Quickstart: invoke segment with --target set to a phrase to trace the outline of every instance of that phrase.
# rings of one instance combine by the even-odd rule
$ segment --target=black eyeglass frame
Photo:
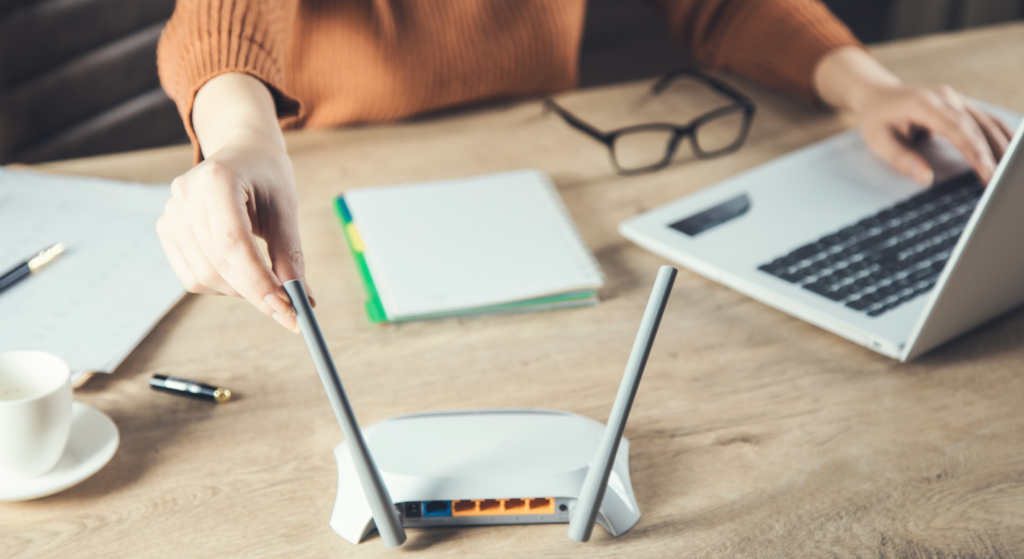
[[[650,91],[651,96],[659,94],[670,84],[680,77],[692,78],[703,83],[733,102],[728,105],[701,115],[684,125],[668,123],[650,123],[631,126],[604,132],[587,123],[559,105],[551,97],[544,100],[545,109],[553,111],[563,118],[569,125],[601,142],[607,146],[612,164],[619,175],[634,175],[660,170],[670,165],[678,149],[680,141],[688,136],[695,155],[698,159],[712,158],[738,150],[746,140],[757,107],[752,100],[727,84],[703,73],[686,69],[680,69],[665,75],[654,84]],[[658,162],[648,166],[634,169],[625,169],[620,166],[615,154],[614,146],[617,138],[627,134],[653,130],[670,131],[672,135],[666,147],[665,156]],[[734,142],[726,147],[708,152],[701,149],[696,132],[702,124],[740,111],[744,112],[744,118],[740,132]]]

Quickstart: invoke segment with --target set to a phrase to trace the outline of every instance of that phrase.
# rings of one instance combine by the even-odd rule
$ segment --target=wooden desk
[[[1024,314],[1016,311],[908,365],[896,363],[684,270],[678,280],[628,426],[634,484],[643,515],[632,531],[615,540],[599,528],[586,546],[568,540],[565,525],[412,530],[407,545],[387,555],[377,537],[354,547],[328,528],[336,487],[333,447],[341,436],[303,342],[239,300],[191,296],[169,315],[114,375],[97,378],[75,396],[111,415],[121,429],[121,447],[108,467],[72,490],[38,501],[0,505],[0,557],[384,557],[411,553],[423,556],[650,557],[702,556],[1019,557],[1024,553]],[[749,143],[735,155],[708,161],[685,161],[661,172],[627,179],[612,174],[603,149],[530,101],[400,125],[294,134],[288,137],[301,197],[300,216],[310,282],[320,303],[319,316],[361,422],[367,425],[391,416],[426,410],[515,406],[564,409],[605,421],[657,268],[664,262],[629,243],[615,231],[620,221],[843,129],[839,118],[735,79],[760,105]],[[532,166],[550,172],[609,280],[597,308],[377,328],[366,323],[362,291],[330,205],[333,195],[355,186],[460,176]],[[1024,24],[884,45],[876,54],[907,80],[949,83],[969,94],[1024,112]],[[176,148],[51,164],[51,170],[165,183],[189,167],[190,149]],[[643,104],[646,82],[566,94],[564,104],[603,126],[687,109],[685,95],[660,108]],[[146,380],[154,373],[176,374],[229,387],[241,397],[220,407],[149,391]]]

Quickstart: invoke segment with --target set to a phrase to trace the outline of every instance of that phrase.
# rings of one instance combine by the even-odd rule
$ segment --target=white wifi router
[[[581,542],[588,541],[596,521],[615,537],[627,532],[641,517],[629,477],[628,442],[621,436],[676,274],[676,268],[661,267],[607,425],[564,411],[528,409],[461,410],[414,414],[388,419],[360,430],[300,281],[285,282],[305,338],[346,440],[335,447],[339,478],[337,497],[330,525],[341,537],[359,544],[376,527],[386,548],[397,547],[406,540],[404,527],[569,523],[568,537]]]
[[[567,523],[606,427],[591,419],[561,411],[522,409],[498,409],[424,413],[393,418],[365,428],[363,433],[385,483],[398,508],[404,527],[546,523]],[[373,529],[373,517],[345,442],[334,448],[339,470],[338,494],[330,525],[339,535],[356,544]],[[597,520],[614,537],[626,532],[639,520],[640,513],[631,488],[628,466],[628,441],[622,440]]]

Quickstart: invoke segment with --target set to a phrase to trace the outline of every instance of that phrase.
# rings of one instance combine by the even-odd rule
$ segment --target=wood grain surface
[[[288,333],[240,300],[190,296],[174,309],[114,374],[95,377],[75,397],[110,414],[121,430],[121,446],[110,464],[89,480],[60,494],[30,502],[0,504],[0,558],[280,557],[876,557],[885,558],[1024,557],[1024,311],[1013,312],[909,364],[896,363],[685,270],[680,273],[627,428],[634,488],[643,516],[634,528],[616,540],[599,528],[589,544],[577,544],[565,537],[566,525],[414,529],[403,548],[387,552],[376,536],[355,547],[328,527],[337,487],[332,449],[341,435],[301,337]],[[359,419],[365,425],[403,413],[459,408],[522,407],[565,409],[605,422],[658,265],[666,263],[618,235],[620,221],[844,129],[844,118],[726,75],[760,106],[748,144],[733,155],[703,162],[686,157],[665,171],[626,179],[612,174],[604,147],[572,130],[533,100],[431,117],[397,125],[295,133],[288,137],[301,199],[299,212],[310,284],[318,300],[318,315]],[[550,172],[608,280],[597,307],[489,318],[374,327],[364,317],[362,288],[330,205],[332,197],[352,187],[454,177],[526,167]],[[907,81],[949,83],[966,93],[1024,113],[1024,25],[1015,24],[879,46],[876,54]],[[559,97],[566,106],[603,127],[653,120],[686,120],[705,100],[697,89],[648,100],[644,82],[572,92]],[[166,183],[190,166],[191,149],[175,148],[55,163],[51,171]],[[219,406],[152,392],[146,380],[159,372],[231,387],[238,399]]]

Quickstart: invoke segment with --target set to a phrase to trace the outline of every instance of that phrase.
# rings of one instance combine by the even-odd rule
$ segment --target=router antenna
[[[302,332],[342,431],[365,495],[373,515],[375,525],[386,548],[397,547],[406,541],[406,535],[394,505],[377,467],[371,455],[346,395],[335,365],[331,357],[301,281],[292,280],[284,283],[284,287],[291,299]]]
[[[632,350],[603,436],[585,479],[569,525],[568,536],[579,543],[589,541],[603,499],[628,416],[636,393],[677,272],[672,266],[662,266],[659,271]]]

